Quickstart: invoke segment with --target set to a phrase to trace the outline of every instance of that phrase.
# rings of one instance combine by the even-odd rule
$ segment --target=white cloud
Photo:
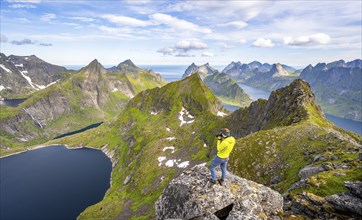
[[[8,40],[8,39],[5,35],[1,34],[0,37],[0,42],[3,43],[7,42]]]
[[[232,21],[234,22],[229,22],[224,24],[220,24],[217,26],[224,27],[231,27],[241,29],[245,28],[245,27],[249,25],[246,22],[242,21]]]
[[[16,3],[39,3],[43,0],[7,0],[7,2]]]
[[[36,6],[32,4],[13,4],[8,7],[13,8],[28,8],[28,9],[32,8],[36,8]]]
[[[183,20],[177,18],[169,15],[160,13],[155,13],[157,14],[150,15],[150,18],[157,23],[166,25],[172,28],[174,28],[180,30],[198,32],[207,34],[212,32],[210,29],[201,27],[193,23]]]
[[[314,34],[307,36],[301,36],[294,38],[290,36],[284,38],[284,44],[288,45],[297,46],[309,46],[316,45],[327,44],[329,43],[331,39],[329,35],[322,33],[317,33],[319,34]]]
[[[208,49],[208,46],[204,43],[197,39],[185,39],[187,40],[182,40],[178,41],[175,45],[175,48],[178,49],[182,50],[186,52],[190,50],[195,50]]]
[[[269,48],[273,47],[275,46],[271,39],[268,39],[260,38],[256,40],[252,45],[256,47]]]
[[[83,22],[91,22],[96,21],[92,18],[84,17],[74,17],[71,19],[77,20]]]
[[[245,44],[247,41],[244,39],[240,39],[239,38],[238,43],[243,44]]]
[[[194,50],[199,50],[208,49],[208,46],[204,43],[198,39],[186,39],[178,41],[173,47],[167,47],[157,50],[158,53],[162,53],[165,55],[172,55],[176,53],[178,53],[174,56],[179,57],[192,57],[195,55],[188,54],[189,51]]]
[[[146,4],[152,1],[150,0],[127,0],[123,1],[130,5],[141,5]]]
[[[43,21],[48,22],[52,20],[57,18],[57,16],[56,15],[51,13],[49,13],[42,15],[41,18]]]
[[[223,49],[230,49],[234,48],[234,46],[226,44],[227,43],[221,43]]]
[[[167,47],[157,50],[158,53],[163,53],[165,55],[172,55],[175,51],[175,49],[171,47]]]
[[[212,57],[215,55],[212,53],[208,52],[204,52],[204,54],[203,52],[201,56],[204,57]]]
[[[145,21],[130,17],[113,15],[111,14],[106,15],[100,16],[103,18],[109,21],[110,22],[115,23],[119,25],[129,26],[136,27],[140,27],[147,26],[149,23],[146,21]]]

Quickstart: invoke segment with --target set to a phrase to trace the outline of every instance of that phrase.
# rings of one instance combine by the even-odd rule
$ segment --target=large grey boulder
[[[282,211],[283,203],[283,198],[279,193],[267,187],[229,173],[227,179],[222,186],[218,184],[213,184],[207,179],[211,177],[209,169],[202,165],[198,165],[190,169],[186,170],[178,177],[172,180],[158,199],[155,206],[156,209],[157,219],[223,219],[231,220],[242,219],[282,219],[279,215]]]

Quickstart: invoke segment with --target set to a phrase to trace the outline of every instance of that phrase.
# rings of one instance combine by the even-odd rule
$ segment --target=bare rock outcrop
[[[156,209],[157,219],[225,219],[229,220],[244,219],[281,219],[280,214],[282,213],[283,199],[279,193],[267,187],[229,173],[227,179],[223,185],[216,184],[212,184],[208,179],[210,175],[209,169],[202,165],[197,165],[190,169],[186,170],[178,177],[172,180],[158,199],[156,203]]]

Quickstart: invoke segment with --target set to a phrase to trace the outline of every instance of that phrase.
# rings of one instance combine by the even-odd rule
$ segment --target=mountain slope
[[[149,74],[147,70],[141,70],[137,74],[138,78],[134,78],[136,73],[120,72],[109,72],[96,60],[95,60],[65,81],[56,84],[35,93],[17,108],[10,108],[1,106],[0,123],[0,131],[2,134],[2,148],[8,148],[14,146],[25,146],[37,142],[41,142],[52,137],[96,123],[115,116],[138,91],[163,85],[164,81],[158,81],[156,76]]]
[[[272,93],[268,100],[259,100],[251,104],[249,108],[241,109],[228,116],[229,121],[228,126],[233,129],[235,135],[242,138],[238,140],[229,163],[232,171],[236,174],[263,184],[271,186],[281,193],[285,193],[288,202],[285,211],[304,215],[310,218],[343,218],[359,215],[354,211],[348,213],[340,213],[341,207],[348,210],[353,209],[350,205],[336,205],[327,201],[332,196],[339,198],[340,194],[349,191],[344,185],[349,181],[362,180],[362,173],[358,167],[362,164],[358,151],[362,143],[362,137],[339,129],[325,119],[318,106],[308,84],[302,80],[296,80],[288,87],[282,88]],[[306,193],[309,197],[303,197]]]
[[[238,84],[227,75],[223,73],[219,73],[216,69],[213,68],[207,63],[201,66],[196,66],[193,62],[187,69],[182,77],[184,78],[193,74],[198,74],[211,91],[220,99],[223,103],[243,107],[248,106],[251,102],[250,96],[243,91]]]
[[[5,54],[1,53],[0,56],[0,72],[1,88],[0,95],[6,98],[21,97],[25,97],[29,95],[28,93],[43,89],[52,84],[56,82],[69,76],[70,72],[66,68],[48,63],[40,59],[33,55],[29,56],[17,56],[11,55],[7,57]]]
[[[297,78],[297,75],[294,74],[289,72],[285,69],[283,65],[282,65],[278,63],[272,65],[269,71],[256,73],[255,75],[244,82],[245,84],[253,86],[271,91],[289,85],[293,80]]]
[[[301,196],[306,194],[311,198],[326,201],[328,196],[348,191],[344,186],[345,181],[361,179],[361,173],[358,167],[362,165],[358,150],[362,142],[361,137],[337,128],[326,120],[315,101],[309,85],[303,80],[296,80],[289,86],[273,92],[268,100],[259,100],[252,103],[250,107],[241,109],[224,118],[215,116],[223,110],[221,104],[205,85],[196,73],[189,77],[162,87],[144,91],[131,100],[115,121],[105,123],[98,128],[51,142],[66,144],[71,147],[88,146],[99,148],[112,158],[113,166],[111,187],[101,202],[88,208],[80,215],[80,219],[94,218],[115,219],[142,218],[149,219],[155,217],[154,203],[170,181],[181,173],[184,168],[210,160],[209,156],[215,153],[215,133],[222,127],[229,127],[237,140],[229,162],[229,167],[234,173],[257,182],[272,186],[280,192],[284,193],[291,203],[287,203],[286,216],[290,211],[288,207],[295,213],[311,217],[343,217],[335,206],[328,202],[322,204],[316,203],[305,203]],[[307,213],[308,209],[317,210],[313,214]]]
[[[361,105],[362,101],[362,89],[361,91],[362,77],[361,60],[356,60],[346,63],[342,60],[330,63],[320,63],[315,66],[309,65],[301,72],[300,77],[308,81],[310,84],[317,97],[317,101],[321,104],[323,110],[331,114],[350,119],[362,121],[362,109]]]
[[[198,73],[203,81],[206,76],[214,74],[218,72],[217,70],[209,65],[209,63],[203,64],[205,65],[198,66],[193,63],[185,70],[185,72],[182,77],[183,78],[185,78],[195,73]]]
[[[248,106],[251,102],[252,101],[249,95],[244,92],[237,83],[225,74],[223,73],[216,73],[212,75],[208,75],[204,80],[204,82],[211,90],[217,97],[225,103],[239,106],[244,107]]]
[[[144,91],[140,93],[130,101],[125,109],[118,117],[116,121],[104,124],[100,127],[84,133],[56,140],[58,142],[66,143],[70,146],[90,146],[102,148],[109,155],[113,155],[112,160],[114,164],[112,175],[112,186],[108,191],[103,201],[86,209],[79,218],[114,218],[127,219],[131,217],[142,217],[148,219],[155,216],[154,203],[171,179],[179,175],[185,167],[194,165],[206,160],[209,150],[208,146],[212,144],[214,139],[215,129],[221,121],[222,117],[215,116],[224,110],[221,103],[204,84],[196,73],[182,80],[170,83],[162,87]]]

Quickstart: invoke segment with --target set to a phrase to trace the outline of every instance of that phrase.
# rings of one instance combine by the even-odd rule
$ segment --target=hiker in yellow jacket
[[[226,128],[223,128],[217,136],[218,140],[217,141],[217,154],[212,161],[210,165],[211,175],[211,179],[210,181],[215,184],[216,182],[216,173],[215,168],[220,165],[220,166],[222,173],[221,179],[218,179],[219,184],[222,185],[225,180],[226,176],[227,169],[227,163],[229,159],[229,156],[234,146],[235,142],[235,138],[230,135],[230,130]]]

